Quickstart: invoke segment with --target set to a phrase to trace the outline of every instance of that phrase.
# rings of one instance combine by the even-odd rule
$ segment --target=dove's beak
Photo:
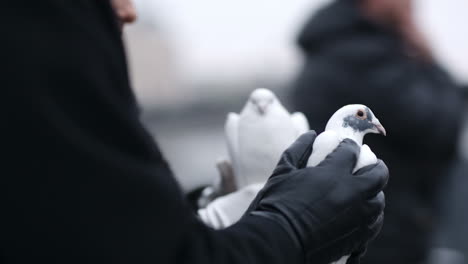
[[[260,115],[264,115],[266,113],[268,106],[267,104],[259,104],[258,106],[257,104],[257,109]]]
[[[381,123],[377,121],[378,122],[374,123],[374,128],[375,126],[376,133],[380,134],[384,136],[386,136],[386,130],[382,125]]]
[[[265,113],[265,108],[260,106],[258,108],[258,112],[262,115],[266,114]]]

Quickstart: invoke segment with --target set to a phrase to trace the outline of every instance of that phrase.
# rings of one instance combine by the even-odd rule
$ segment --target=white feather
[[[368,145],[364,144],[361,148],[359,157],[355,167],[353,171],[353,173],[364,167],[375,164],[379,161],[378,160],[376,156],[372,151]]]
[[[306,166],[312,167],[316,166],[326,158],[329,154],[333,152],[336,147],[340,144],[341,140],[338,135],[335,131],[329,130],[331,131],[326,131],[317,136],[316,140],[314,142],[313,147],[313,151],[308,161],[308,165]]]
[[[310,129],[307,119],[303,113],[299,112],[296,112],[291,115],[292,122],[298,133],[297,137],[309,131]]]
[[[331,263],[332,264],[346,264],[348,259],[349,259],[349,256],[345,256],[343,257],[339,260],[335,262]]]
[[[225,228],[233,224],[239,220],[245,212],[259,191],[263,188],[264,184],[252,184],[233,193],[217,198],[206,207],[202,209],[198,210],[198,214],[203,222],[216,229],[220,229]]]

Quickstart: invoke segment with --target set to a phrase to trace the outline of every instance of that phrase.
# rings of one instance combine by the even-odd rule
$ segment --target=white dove
[[[307,166],[316,166],[328,156],[339,145],[341,141],[347,138],[354,140],[361,148],[360,155],[353,171],[353,173],[363,167],[374,164],[378,161],[376,156],[367,145],[363,145],[363,139],[366,134],[371,133],[386,135],[386,131],[370,109],[364,105],[355,104],[357,105],[348,105],[341,108],[329,119],[324,132],[317,137],[313,145],[313,150],[308,162]],[[350,256],[344,256],[338,261],[332,264],[345,264]]]
[[[259,88],[252,92],[249,99],[240,114],[230,113],[225,124],[225,130],[229,155],[232,162],[237,186],[239,189],[253,183],[264,183],[269,177],[276,165],[283,151],[297,139],[302,134],[309,130],[309,125],[305,117],[302,113],[296,113],[290,114],[283,106],[274,94],[269,89]]]
[[[261,88],[253,91],[240,114],[229,113],[225,126],[226,139],[231,163],[227,161],[219,161],[218,166],[221,176],[222,188],[228,188],[231,192],[214,200],[204,208],[199,210],[198,214],[205,223],[217,229],[224,228],[233,224],[239,220],[273,171],[283,151],[301,135],[309,130],[308,122],[302,113],[296,113],[290,114],[282,105],[274,94],[269,90]],[[230,186],[234,177],[235,187]]]

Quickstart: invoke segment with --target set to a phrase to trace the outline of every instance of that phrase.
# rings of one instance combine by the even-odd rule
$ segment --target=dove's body
[[[316,166],[328,156],[340,143],[340,142],[346,138],[354,139],[350,137],[340,137],[336,132],[332,131],[325,131],[319,135],[314,143],[313,150],[314,150],[308,162],[308,166]],[[376,156],[371,150],[368,145],[365,144],[361,146],[361,152],[353,172],[355,172],[360,169],[366,166],[374,164],[378,161]]]
[[[331,153],[337,148],[341,141],[347,138],[354,140],[361,148],[359,157],[353,172],[354,172],[366,166],[374,164],[378,161],[376,156],[367,145],[363,145],[363,138],[368,133],[378,133],[385,134],[385,131],[378,120],[366,106],[360,105],[348,105],[337,111],[330,119],[327,124],[325,131],[318,136],[315,141],[313,147],[313,151],[308,161],[307,166],[317,166]],[[345,256],[332,264],[345,264],[350,256]],[[357,112],[363,113],[363,116],[356,116]]]
[[[231,182],[233,177],[235,184],[234,192],[216,199],[206,207],[198,211],[201,219],[207,224],[217,229],[228,227],[239,220],[272,173],[282,153],[302,134],[309,130],[309,125],[303,113],[290,114],[281,104],[274,94],[266,89],[258,89],[253,92],[240,114],[230,113],[226,121],[226,139],[231,163],[223,160],[217,164],[225,167],[232,165],[231,173],[224,169],[222,174],[225,182]]]
[[[339,136],[336,132],[332,131],[325,131],[318,136],[314,143],[313,148],[313,152],[310,157],[308,162],[308,166],[316,166],[322,161],[332,152],[336,149],[342,140],[348,137],[343,137]],[[366,166],[374,164],[378,161],[375,154],[372,152],[368,146],[364,144],[361,148],[361,152],[353,172],[354,172]],[[347,260],[350,256],[346,256],[337,261],[332,264],[346,264]]]
[[[309,130],[308,124],[306,119],[302,113],[298,113],[290,114],[281,104],[271,91],[264,89],[257,89],[252,95],[249,101],[239,115],[233,113],[229,114],[226,124],[226,133],[230,157],[233,164],[237,187],[240,188],[255,183],[264,183],[271,174],[277,163],[282,152],[302,134]],[[251,98],[266,98],[264,100],[271,100],[268,105],[262,112],[258,111]]]
[[[236,190],[228,195],[221,197],[214,201],[205,208],[199,210],[199,215],[204,222],[217,229],[227,227],[238,221],[272,173],[282,153],[302,134],[309,130],[308,122],[302,113],[291,114],[284,108],[276,97],[271,91],[264,89],[257,89],[252,94],[240,114],[229,113],[225,127],[226,137],[230,159],[232,166],[233,172],[222,177],[234,178]],[[231,163],[227,161],[223,161],[223,166]]]
[[[290,114],[280,105],[263,116],[253,115],[240,115],[241,122],[239,122],[238,133],[240,139],[238,142],[238,151],[243,154],[238,156],[238,170],[236,173],[238,176],[238,186],[245,186],[252,183],[265,182],[272,172],[276,165],[282,152],[293,142],[295,141],[300,134],[295,128]]]

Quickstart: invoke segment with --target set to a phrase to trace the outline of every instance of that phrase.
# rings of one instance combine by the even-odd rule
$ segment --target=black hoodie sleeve
[[[3,154],[1,193],[2,220],[1,243],[2,263],[30,263],[43,259],[50,263],[289,263],[299,263],[300,255],[293,247],[289,237],[282,228],[270,220],[248,217],[238,224],[224,231],[215,231],[201,224],[191,212],[169,168],[152,139],[139,122],[136,104],[129,86],[124,51],[117,23],[108,1],[84,0],[48,0],[36,1],[16,0],[3,3],[0,21],[0,32],[3,38],[0,45],[3,122],[0,148]]]

